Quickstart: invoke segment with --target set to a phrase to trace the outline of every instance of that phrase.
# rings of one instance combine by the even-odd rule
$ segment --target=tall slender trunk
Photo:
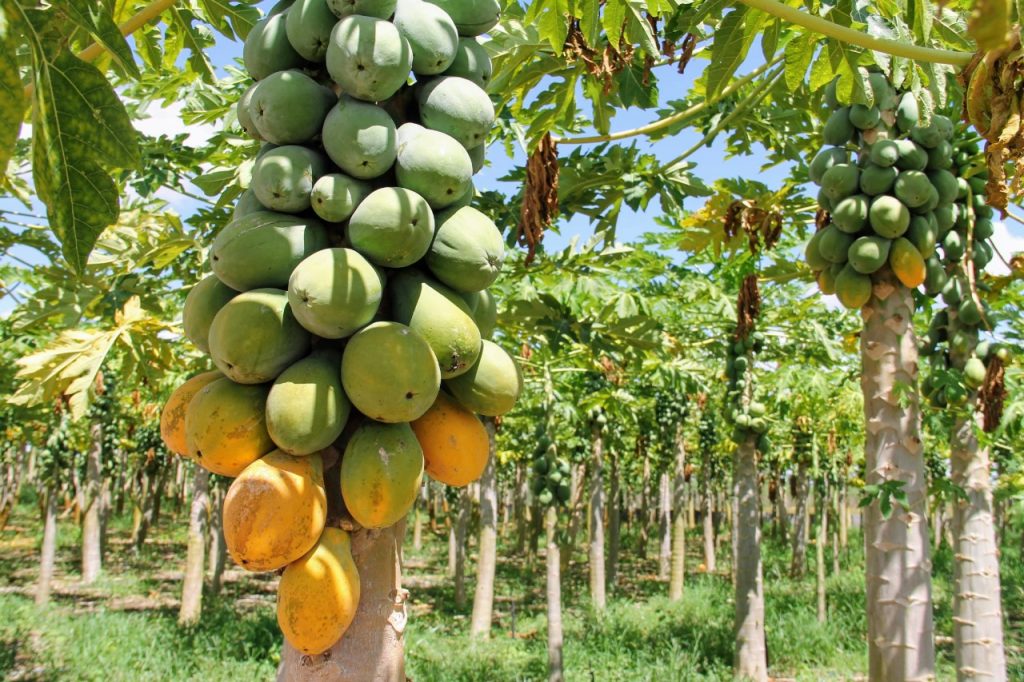
[[[704,562],[706,572],[712,574],[716,572],[716,552],[714,518],[714,498],[709,467],[709,455],[706,454],[701,476],[702,492],[702,515]]]
[[[734,520],[736,543],[735,588],[735,669],[737,677],[762,682],[767,681],[767,660],[764,621],[764,606],[761,555],[761,538],[758,479],[755,443],[755,436],[751,435],[738,445],[734,458],[734,495],[738,509]]]
[[[844,480],[839,485],[838,510],[837,516],[838,520],[839,542],[841,549],[846,549],[848,545],[849,514],[847,498],[847,486]]]
[[[493,419],[487,419],[485,423],[490,442],[488,463],[480,480],[480,524],[477,569],[477,578],[470,632],[472,636],[489,637],[493,613],[494,585],[496,566],[497,497],[496,480],[495,424]]]
[[[600,425],[595,420],[592,424],[592,452],[590,478],[590,504],[589,573],[589,583],[592,606],[599,611],[603,611],[606,607],[605,558],[604,533],[603,468],[603,439]]]
[[[921,422],[917,386],[918,351],[912,323],[913,301],[911,293],[887,269],[877,274],[871,301],[862,309],[863,327],[861,338],[862,378],[866,427],[865,454],[867,484],[878,485],[891,481],[901,481],[909,506],[898,506],[889,517],[884,519],[876,499],[864,511],[869,659],[869,676],[873,681],[899,682],[935,677],[935,660],[928,528],[925,508],[926,476],[920,429]]]
[[[669,475],[666,470],[659,475],[659,505],[658,522],[659,536],[658,577],[662,580],[668,580],[671,567],[672,521],[672,487]]]
[[[223,503],[225,495],[223,488],[219,486],[213,491],[210,518],[211,527],[210,534],[209,567],[211,594],[218,595],[221,591],[227,556],[227,551],[222,518]]]
[[[472,504],[468,486],[461,490],[459,498],[459,509],[457,518],[454,528],[455,556],[454,574],[455,582],[455,604],[458,609],[463,609],[466,604],[465,570],[466,560],[466,541]]]
[[[954,501],[953,522],[955,540],[954,645],[958,680],[980,680],[1002,682],[1007,679],[1002,617],[999,556],[993,521],[989,450],[978,443],[975,429],[978,415],[972,411],[971,417],[958,419],[952,432],[951,467],[953,482],[966,492],[967,498]]]
[[[567,532],[565,534],[560,555],[562,572],[568,572],[576,546],[576,541],[580,528],[583,523],[584,494],[586,485],[586,468],[584,464],[576,464],[572,470],[572,491],[569,505],[570,515]]]
[[[408,592],[401,587],[401,548],[406,525],[403,519],[393,526],[379,530],[361,530],[351,534],[352,555],[360,578],[360,598],[355,617],[344,636],[324,654],[308,657],[286,643],[283,647],[277,677],[278,682],[390,682],[406,680],[404,664],[404,632],[407,620],[406,604]]]
[[[610,590],[614,590],[617,580],[620,544],[621,522],[621,496],[617,454],[613,453],[611,457],[611,482],[609,514],[609,551],[607,561],[607,581]]]
[[[34,602],[40,605],[45,604],[50,600],[51,584],[54,571],[57,539],[57,486],[51,483],[46,489],[46,498],[44,532],[41,550],[40,569],[40,575]]]
[[[413,513],[414,518],[413,539],[413,549],[417,551],[422,549],[423,512],[421,508],[424,504],[424,496],[421,494],[414,504]]]
[[[555,507],[551,506],[546,510],[545,523],[547,539],[546,550],[546,586],[547,608],[548,682],[560,682],[564,681],[563,666],[563,640],[561,598],[560,551],[557,536],[558,513]]]
[[[182,597],[178,620],[181,625],[188,625],[198,623],[201,615],[204,574],[207,522],[209,510],[209,471],[196,466],[193,481],[193,492],[188,535],[187,553],[182,592]]]
[[[941,547],[944,533],[943,520],[943,510],[944,504],[940,501],[936,501],[932,513],[932,534],[933,550],[936,551]]]
[[[789,522],[786,504],[786,481],[784,476],[780,475],[777,480],[778,482],[774,503],[775,511],[775,517],[778,539],[783,543],[788,542],[789,532]]]
[[[670,583],[669,588],[669,600],[676,601],[682,599],[685,578],[686,538],[688,507],[686,503],[686,479],[685,475],[686,461],[686,452],[682,424],[677,425],[675,438],[676,456],[673,484],[673,508]]]
[[[649,540],[648,530],[649,526],[648,512],[649,508],[649,497],[650,479],[651,475],[649,458],[645,449],[643,453],[643,459],[642,476],[640,492],[639,527],[639,532],[637,535],[637,552],[638,556],[641,560],[646,559]]]
[[[821,491],[817,504],[817,512],[818,522],[816,538],[816,580],[817,602],[817,620],[821,623],[826,622],[827,618],[825,552],[828,529],[828,500],[829,494],[827,488]]]
[[[808,534],[807,521],[809,494],[809,489],[807,473],[807,465],[805,461],[800,461],[795,475],[796,485],[795,498],[796,506],[792,538],[792,551],[790,571],[790,576],[795,579],[803,577],[806,571],[807,536]]]
[[[838,490],[839,486],[837,486],[833,493],[834,510],[832,521],[830,525],[830,531],[832,535],[832,552],[833,574],[837,575],[841,572],[840,555],[841,549],[838,529],[839,525],[838,520],[842,515],[842,511],[840,507],[840,496]]]
[[[514,511],[516,530],[516,556],[522,557],[526,549],[528,531],[526,522],[527,510],[528,487],[525,463],[521,460],[516,461],[515,478]]]
[[[103,504],[102,467],[103,433],[104,426],[101,421],[95,421],[90,426],[90,442],[86,464],[86,480],[83,492],[84,514],[82,525],[82,583],[89,584],[95,582],[102,570],[102,508]]]

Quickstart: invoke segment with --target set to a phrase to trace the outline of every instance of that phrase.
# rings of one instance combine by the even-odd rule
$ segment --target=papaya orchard
[[[1017,679],[1023,675],[1024,468],[1021,401],[1022,285],[1020,7],[1007,2],[794,7],[774,1],[554,4],[544,0],[133,0],[94,7],[13,0],[0,5],[0,163],[4,171],[0,205],[0,561],[0,669],[11,679],[202,679],[361,680],[602,679]]]

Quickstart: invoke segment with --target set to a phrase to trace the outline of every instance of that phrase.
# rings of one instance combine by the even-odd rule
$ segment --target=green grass
[[[201,624],[187,629],[176,624],[179,572],[184,554],[184,513],[175,520],[170,508],[138,557],[129,550],[130,520],[113,522],[104,578],[89,589],[77,585],[77,531],[70,522],[61,524],[57,590],[51,606],[39,610],[29,596],[36,578],[38,537],[35,507],[22,506],[0,538],[0,577],[3,585],[25,590],[0,593],[0,676],[28,680],[271,680],[277,664],[280,641],[273,610],[273,577],[233,572],[220,597],[206,596]],[[646,560],[625,551],[618,585],[612,590],[607,612],[599,617],[590,609],[582,549],[563,580],[566,673],[569,680],[730,680],[732,660],[732,594],[728,576],[697,574],[699,543],[693,536],[684,600],[672,604],[664,596],[668,587],[657,579],[653,545]],[[469,608],[456,609],[452,582],[443,576],[446,560],[445,537],[427,535],[422,551],[407,550],[407,575],[412,588],[406,644],[408,674],[415,681],[545,680],[547,667],[543,560],[528,565],[510,546],[501,548],[498,570],[495,622],[490,641],[470,641],[467,636]],[[841,572],[827,578],[829,619],[824,625],[816,621],[813,574],[798,582],[787,578],[788,550],[768,537],[765,542],[766,625],[771,674],[799,680],[850,680],[864,674],[866,664],[863,577],[858,538],[853,537]],[[1021,643],[1024,615],[1024,563],[1016,545],[1004,547],[1003,575],[1012,679],[1024,679]],[[951,636],[949,592],[952,554],[945,546],[935,557],[934,581],[938,635]],[[939,679],[952,679],[952,647],[944,641],[939,647]],[[633,548],[633,538],[626,535],[623,546]]]

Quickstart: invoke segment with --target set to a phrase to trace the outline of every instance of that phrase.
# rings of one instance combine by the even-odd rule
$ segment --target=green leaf
[[[711,63],[707,69],[707,97],[716,96],[729,80],[743,61],[749,47],[745,25],[745,20],[748,14],[746,5],[741,5],[725,16],[714,36],[711,55]]]
[[[199,0],[199,5],[210,24],[227,37],[232,39],[236,36],[243,41],[260,17],[260,13],[257,7],[227,0]]]
[[[660,48],[651,26],[643,12],[643,5],[637,5],[634,0],[628,0],[627,5],[630,14],[626,29],[628,41],[633,44],[639,44],[648,55],[653,57],[660,54]]]
[[[116,220],[119,209],[118,192],[105,167],[131,168],[139,165],[137,137],[124,108],[111,86],[96,67],[84,62],[63,49],[54,57],[34,52],[36,79],[33,137],[33,171],[36,189],[47,208],[50,224],[61,242],[63,254],[73,269],[82,273],[92,248],[103,229]]]
[[[561,54],[568,32],[568,23],[565,17],[569,11],[568,0],[541,0],[531,5],[524,20],[526,24],[536,26],[541,38],[547,41],[557,54]]]
[[[810,31],[796,36],[787,44],[784,51],[785,65],[785,82],[790,91],[796,91],[804,81],[805,75],[813,57],[817,42],[817,36]],[[812,90],[818,89],[812,85]]]
[[[626,16],[627,8],[627,0],[610,0],[605,6],[601,18],[601,23],[604,29],[609,43],[614,49],[618,49],[622,34]]]
[[[579,13],[577,17],[580,23],[580,29],[587,43],[592,46],[596,45],[600,39],[600,32],[601,28],[600,19],[601,15],[600,6],[600,0],[579,0],[579,4],[578,9]]]
[[[0,176],[4,175],[20,132],[28,101],[24,95],[23,85],[19,73],[17,58],[17,40],[13,33],[13,26],[6,19],[3,8],[0,8]]]
[[[113,57],[130,77],[139,78],[140,74],[130,47],[104,4],[88,0],[69,0],[59,4],[60,10],[74,23],[86,32]]]
[[[776,54],[781,33],[781,20],[777,18],[769,22],[767,29],[763,32],[761,43],[762,49],[762,53],[766,61],[770,60]]]
[[[191,69],[205,82],[212,84],[216,82],[216,75],[212,64],[207,57],[205,52],[213,43],[212,35],[204,25],[194,26],[192,22],[196,20],[195,15],[186,10],[173,9],[174,22],[171,26],[177,28],[185,47],[189,49],[190,53],[187,61]]]

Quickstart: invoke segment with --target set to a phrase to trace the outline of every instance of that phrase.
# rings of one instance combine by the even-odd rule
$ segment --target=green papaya
[[[523,382],[518,363],[503,349],[493,342],[484,340],[479,358],[469,371],[445,382],[446,386],[459,403],[471,411],[487,416],[501,416],[512,408],[522,390]]]
[[[412,71],[419,75],[435,75],[444,72],[452,63],[455,57],[459,39],[455,24],[446,12],[438,6],[419,0],[398,0],[393,22],[403,36],[408,40],[412,53]]]
[[[499,274],[504,258],[504,242],[495,224],[483,213],[469,206],[446,211],[436,215],[436,227],[432,244],[426,258],[427,265],[438,280],[460,292],[471,292],[485,289],[493,283]]]
[[[317,351],[291,365],[278,376],[271,387],[266,404],[266,425],[270,436],[278,448],[292,455],[308,455],[328,447],[340,436],[351,412],[351,405],[342,388],[340,376],[341,357],[338,351]]]
[[[958,191],[957,178],[953,174],[946,170],[937,170],[929,173],[927,177],[932,185],[936,190],[938,194],[940,204],[949,204],[956,200]]]
[[[926,168],[929,170],[944,170],[952,167],[952,147],[948,141],[942,140],[938,145],[933,148],[927,150],[928,160]]]
[[[924,285],[926,293],[931,296],[935,296],[939,294],[947,284],[948,279],[944,265],[939,259],[933,256],[927,259],[926,264],[926,276]]]
[[[872,72],[868,74],[868,83],[872,93],[875,106],[884,111],[896,108],[898,101],[898,97],[896,91],[888,81],[884,74],[877,72]]]
[[[449,67],[445,70],[444,74],[450,76],[456,76],[468,79],[482,88],[486,89],[492,74],[492,63],[485,49],[476,38],[468,37],[461,37],[458,42],[453,60]]]
[[[272,210],[290,213],[298,213],[311,209],[311,196],[312,188],[317,179],[326,173],[327,165],[326,159],[317,151],[301,145],[284,145],[267,152],[258,158],[253,166],[251,186],[261,204]]]
[[[393,274],[389,284],[392,305],[391,310],[395,320],[407,326],[427,341],[439,364],[442,378],[447,379],[466,373],[476,361],[481,351],[481,336],[472,317],[469,307],[457,292],[415,271],[406,271]]]
[[[878,126],[881,120],[881,113],[877,106],[868,106],[860,104],[854,104],[850,109],[849,118],[852,125],[859,130],[866,130],[874,128]]]
[[[428,252],[434,232],[434,218],[426,200],[414,191],[400,187],[386,187],[374,191],[360,203],[349,220],[348,236],[353,248],[373,263],[382,267],[399,268],[408,266],[418,261]]]
[[[847,197],[838,202],[831,213],[833,224],[844,233],[854,234],[861,230],[867,223],[870,198],[862,194]]]
[[[470,310],[471,315],[480,332],[482,339],[490,339],[497,324],[497,306],[494,297],[488,290],[484,290],[461,294]]]
[[[345,506],[355,521],[365,528],[386,528],[401,521],[412,507],[421,488],[424,465],[424,454],[414,432],[408,424],[377,424],[368,421],[357,429],[346,447],[340,468],[340,487]]]
[[[887,139],[877,140],[870,148],[869,153],[869,160],[878,167],[890,167],[896,164],[900,156],[900,147],[895,141]]]
[[[951,261],[958,261],[963,257],[966,247],[964,240],[961,234],[955,230],[951,230],[943,239],[942,246],[946,260]]]
[[[826,144],[838,146],[846,145],[850,141],[854,134],[855,128],[850,119],[850,107],[840,107],[833,112],[826,121],[823,131],[823,139]]]
[[[294,68],[301,68],[307,63],[293,47],[288,39],[285,14],[277,14],[268,16],[255,24],[246,37],[243,49],[243,60],[246,70],[253,79],[260,80],[276,72]]]
[[[365,182],[340,173],[330,173],[319,178],[313,187],[311,194],[311,202],[313,210],[324,221],[335,223],[347,221],[355,209],[371,192],[371,186]]]
[[[822,256],[830,263],[844,263],[847,259],[847,252],[854,241],[854,237],[836,228],[836,225],[829,225],[821,231],[823,233],[818,244],[818,248]]]
[[[975,240],[985,240],[990,239],[993,235],[995,230],[993,221],[989,219],[978,219],[975,221],[974,232],[974,236]]]
[[[292,312],[303,327],[320,337],[334,339],[349,337],[360,328],[372,321],[378,310],[383,296],[384,277],[374,266],[355,250],[344,248],[330,248],[315,252],[300,263],[291,275],[288,286],[288,299]]]
[[[422,123],[428,128],[445,133],[457,140],[467,149],[483,144],[494,122],[495,112],[489,96],[479,85],[467,79],[455,76],[442,76],[428,82],[418,90],[417,95]]]
[[[808,167],[808,175],[810,180],[816,184],[820,184],[822,177],[827,170],[833,166],[839,164],[846,164],[849,160],[849,153],[844,149],[830,146],[821,149],[810,163]]]
[[[343,92],[357,99],[373,102],[386,100],[396,93],[407,81],[412,64],[412,52],[410,44],[393,23],[373,17],[354,14],[343,17],[334,27],[326,53],[326,66],[332,80],[340,86]]]
[[[894,191],[897,198],[908,208],[914,208],[924,205],[929,200],[929,192],[933,189],[928,177],[924,172],[912,170],[905,170],[899,174],[894,184]]]
[[[928,159],[927,151],[922,147],[910,140],[901,139],[895,141],[899,148],[900,156],[896,163],[897,168],[901,170],[913,170],[922,171],[927,167]]]
[[[186,297],[183,310],[183,327],[185,335],[198,349],[205,353],[209,353],[208,337],[211,324],[216,313],[233,298],[239,293],[224,284],[214,275],[210,275],[199,281],[191,290]]]
[[[500,16],[500,7],[497,0],[428,0],[443,9],[453,20],[461,36],[471,37],[480,35],[486,32],[497,24]]]
[[[333,13],[325,0],[296,0],[286,14],[286,33],[289,41],[297,53],[310,62],[323,62],[325,57],[332,30],[338,19]]]
[[[396,159],[397,131],[393,120],[384,109],[373,104],[342,96],[326,116],[323,127],[323,146],[328,156],[344,172],[354,178],[367,180],[381,176],[390,169]]]
[[[832,264],[821,255],[820,244],[824,230],[819,230],[812,235],[805,248],[805,259],[810,268],[814,271],[820,271],[829,267]]]
[[[835,164],[822,175],[821,187],[834,203],[857,192],[859,188],[860,172],[858,168],[851,164]]]
[[[918,103],[914,94],[910,92],[906,92],[901,96],[896,109],[896,123],[901,132],[906,133],[910,132],[918,123],[920,117]]]
[[[259,211],[232,221],[217,234],[211,246],[210,259],[213,271],[224,284],[239,291],[269,287],[284,288],[293,269],[307,256],[329,246],[329,238],[325,227],[319,220],[269,211]]]
[[[353,14],[384,19],[388,19],[394,14],[396,7],[396,0],[326,0],[326,4],[339,19]]]
[[[259,201],[256,197],[255,193],[250,189],[246,189],[239,197],[232,214],[232,221],[258,211],[265,211],[266,209]]]
[[[976,326],[981,324],[983,316],[982,310],[970,295],[966,295],[960,302],[957,308],[957,315],[958,319],[962,324],[970,326]]]
[[[911,220],[906,236],[925,259],[929,258],[935,253],[938,236],[938,229],[934,214],[928,214],[927,216],[915,215]]]
[[[910,213],[906,206],[895,197],[887,195],[882,195],[874,198],[869,209],[869,221],[875,233],[886,238],[893,239],[905,233],[909,226],[910,220]]]
[[[963,373],[965,385],[971,389],[977,389],[984,383],[987,372],[985,365],[982,360],[977,357],[970,357],[964,365]]]
[[[246,384],[264,383],[273,380],[290,365],[307,353],[311,341],[309,333],[298,323],[288,305],[287,292],[278,289],[262,288],[245,292],[235,297],[217,312],[210,327],[209,338],[210,355],[218,369],[235,382]]]
[[[433,209],[440,209],[452,205],[464,196],[471,186],[473,172],[471,159],[465,147],[452,137],[442,132],[422,128],[409,131],[416,134],[403,135],[400,129],[395,170],[398,185],[421,195]]]
[[[859,309],[866,305],[870,300],[872,292],[872,284],[870,276],[858,272],[848,263],[836,278],[836,294],[841,303],[847,308],[853,310]]]
[[[957,221],[959,209],[957,204],[941,204],[933,212],[936,222],[939,236],[943,236],[951,230]]]
[[[890,193],[900,172],[895,167],[884,167],[869,163],[862,171],[860,175],[860,188],[863,193],[870,196],[875,196]]]
[[[886,263],[889,256],[891,240],[883,237],[871,236],[864,236],[855,240],[849,248],[848,255],[849,265],[857,272],[863,274],[871,274],[879,270]]]
[[[259,132],[254,123],[250,111],[250,105],[253,94],[258,83],[253,83],[239,99],[235,107],[236,117],[241,127],[246,134],[258,140],[262,139]]]

